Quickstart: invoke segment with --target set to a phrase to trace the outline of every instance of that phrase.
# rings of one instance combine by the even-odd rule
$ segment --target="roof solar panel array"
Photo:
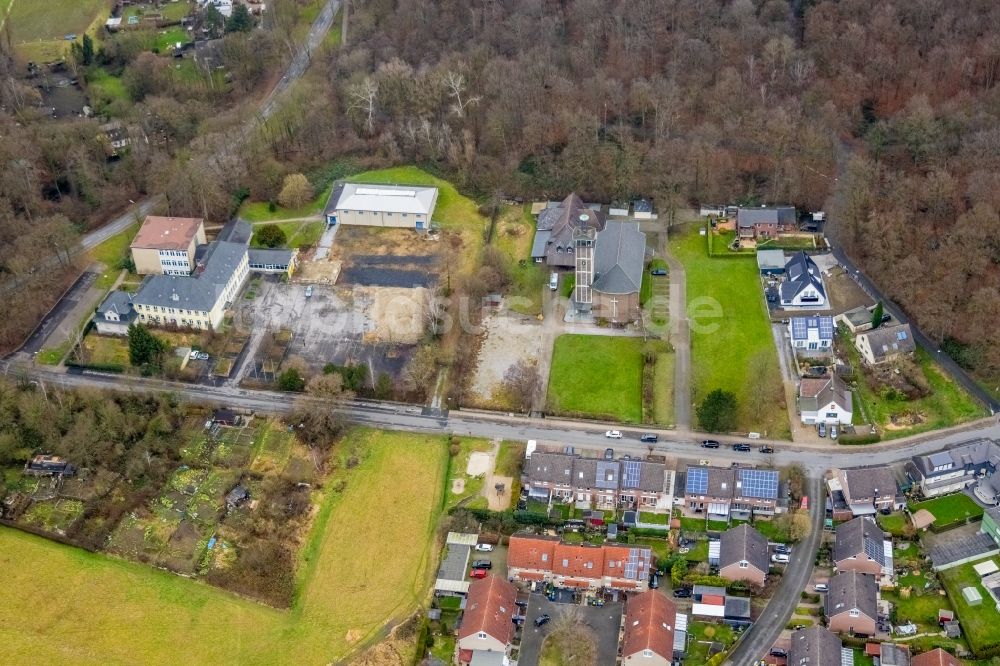
[[[776,499],[778,494],[779,475],[775,470],[739,469],[741,496],[762,499]]]
[[[820,339],[833,339],[833,318],[828,316],[819,317],[819,321]]]
[[[805,339],[807,336],[807,319],[805,318],[796,317],[792,319],[791,323],[792,325],[792,334],[794,339]]]
[[[704,467],[688,467],[687,473],[686,488],[688,494],[697,494],[702,495],[706,493],[708,488],[708,469]]]
[[[626,488],[634,488],[639,485],[640,475],[640,465],[638,461],[626,460],[628,461],[622,461],[622,485]]]

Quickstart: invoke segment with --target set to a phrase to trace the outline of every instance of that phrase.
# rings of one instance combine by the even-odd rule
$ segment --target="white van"
[[[552,272],[550,276],[550,280],[549,285],[550,290],[555,291],[558,289],[558,273]]]

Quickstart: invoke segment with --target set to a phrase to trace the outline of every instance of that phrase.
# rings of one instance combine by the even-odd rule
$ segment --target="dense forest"
[[[653,197],[662,217],[695,202],[787,203],[830,211],[831,233],[945,348],[986,377],[1000,376],[1000,334],[993,323],[1000,311],[1000,243],[996,235],[1000,205],[1000,95],[1000,4],[990,0],[479,0],[368,0],[351,3],[342,45],[314,61],[311,77],[301,83],[289,103],[239,150],[216,159],[226,128],[207,120],[194,124],[184,158],[164,168],[166,177],[141,186],[166,190],[174,211],[226,216],[238,191],[263,200],[273,198],[283,176],[289,172],[321,173],[334,160],[379,164],[417,162],[440,171],[485,200],[500,193],[560,197],[571,189],[598,201],[641,195]],[[25,205],[64,178],[79,178],[64,162],[85,146],[47,158],[45,131],[20,131],[25,147],[9,150],[3,163],[24,165],[4,171],[0,229],[23,228],[45,213]]]

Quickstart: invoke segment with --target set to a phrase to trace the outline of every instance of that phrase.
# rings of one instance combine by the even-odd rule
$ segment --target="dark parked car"
[[[655,268],[651,270],[651,275],[656,276],[666,276],[668,271],[664,268]]]
[[[643,442],[654,443],[658,442],[658,434],[649,433],[641,435],[640,439]]]
[[[492,562],[489,560],[482,559],[480,560],[474,560],[472,564],[472,568],[492,569]]]
[[[551,618],[548,614],[543,614],[538,617],[534,620],[534,624],[537,628],[549,622]]]
[[[743,443],[737,443],[732,446],[732,450],[740,452],[750,452],[751,450],[750,445]]]
[[[774,552],[781,554],[791,554],[791,547],[783,544],[778,544],[774,546]]]
[[[720,443],[715,440],[705,440],[701,442],[701,447],[706,448],[711,448],[715,449],[720,447]]]
[[[770,655],[778,657],[787,657],[787,651],[782,648],[775,647],[770,650]]]
[[[690,598],[692,594],[691,589],[687,588],[680,588],[673,590],[673,596],[676,598]]]
[[[604,460],[609,461],[613,460],[614,456],[614,450],[611,448],[606,448],[604,454]]]
[[[769,454],[773,454],[774,452],[774,448],[770,446],[766,445],[763,445],[759,447],[759,451],[762,453]]]
[[[655,573],[650,576],[649,588],[653,589],[657,589],[659,585],[658,581],[658,577]]]
[[[520,501],[519,499],[517,506],[517,510],[524,511],[527,507],[527,503],[525,499],[521,499]]]

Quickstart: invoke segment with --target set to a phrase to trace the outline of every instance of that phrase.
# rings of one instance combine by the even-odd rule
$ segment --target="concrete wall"
[[[419,222],[424,229],[429,227],[430,216],[422,214],[413,214],[366,211],[338,210],[336,213],[338,224],[361,226],[392,227],[399,228],[417,228]]]

